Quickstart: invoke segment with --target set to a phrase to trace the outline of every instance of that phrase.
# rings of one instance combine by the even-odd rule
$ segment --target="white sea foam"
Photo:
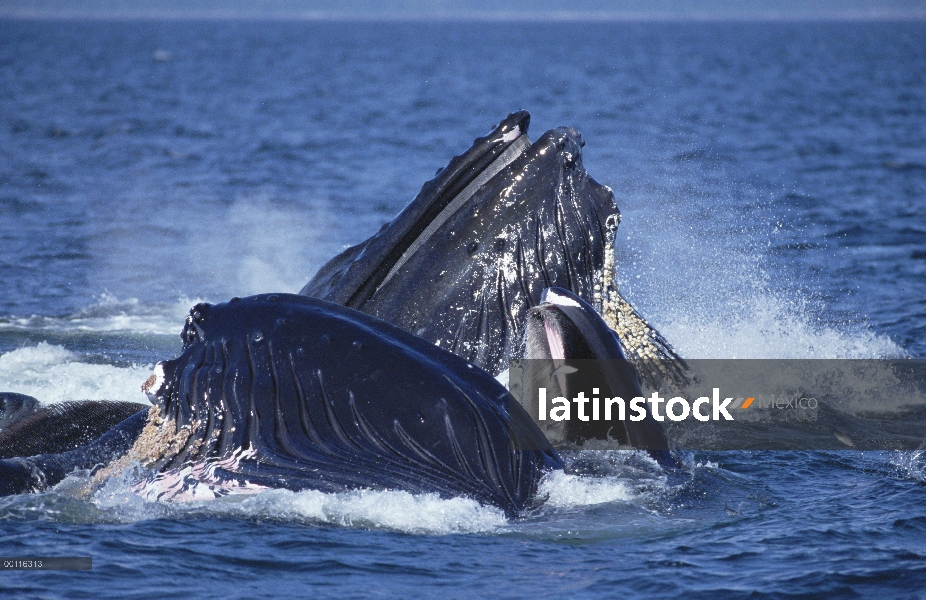
[[[139,474],[138,470],[130,470],[121,476],[110,479],[93,497],[93,503],[122,522],[183,515],[213,515],[246,518],[267,518],[290,521],[335,524],[350,527],[385,529],[420,534],[442,534],[499,531],[509,523],[499,508],[484,506],[468,498],[443,499],[435,494],[413,494],[402,491],[381,491],[363,490],[340,493],[327,493],[311,490],[296,492],[280,489],[269,489],[253,495],[231,495],[216,500],[169,503],[149,501],[135,493]]]
[[[150,374],[152,366],[119,367],[111,365],[80,362],[79,356],[62,347],[42,342],[35,346],[25,347],[0,355],[0,390],[30,395],[47,404],[68,400],[114,400],[133,401],[148,405],[147,399],[141,391],[140,386]]]
[[[286,490],[269,490],[236,503],[233,511],[245,514],[262,514],[359,527],[383,528],[416,533],[451,533],[492,531],[503,527],[507,522],[501,509],[481,505],[473,500],[465,498],[442,499],[434,493],[417,495],[402,491],[359,491],[346,493],[330,494],[314,491],[293,492]],[[223,512],[226,506],[219,502],[213,507]]]
[[[435,494],[413,494],[403,491],[381,491],[363,490],[338,493],[327,493],[311,490],[296,492],[279,489],[268,489],[255,494],[235,494],[212,500],[165,503],[139,495],[140,483],[151,477],[136,466],[109,480],[93,496],[93,503],[119,521],[134,521],[182,515],[215,515],[245,518],[266,518],[290,521],[333,524],[350,527],[387,529],[411,533],[436,534],[498,532],[507,529],[511,524],[499,508],[482,505],[469,498],[441,498]],[[664,487],[664,482],[648,478],[644,481],[613,476],[607,477],[582,476],[557,471],[547,474],[539,485],[538,496],[545,499],[545,505],[552,508],[578,508],[615,502],[634,502],[645,496],[653,486]],[[80,488],[81,482],[66,481],[57,489]]]
[[[638,493],[633,490],[624,479],[613,477],[590,477],[568,474],[561,471],[553,471],[542,480],[538,495],[547,497],[546,504],[553,507],[562,508],[594,505],[618,501],[630,501],[637,497]]]
[[[100,294],[97,302],[80,310],[73,314],[61,317],[54,317],[37,315],[27,316],[14,316],[0,319],[0,329],[56,333],[126,333],[148,335],[178,335],[190,308],[202,300],[198,299],[182,298],[173,303],[165,304],[145,304],[134,298],[120,299],[108,293]]]
[[[841,358],[848,359],[904,357],[906,352],[886,336],[876,334],[868,330],[844,331],[831,327],[817,325],[808,315],[795,306],[769,295],[757,297],[741,304],[737,309],[708,319],[700,315],[690,316],[677,311],[667,311],[659,330],[674,343],[681,354],[687,358],[783,358],[798,359]]]

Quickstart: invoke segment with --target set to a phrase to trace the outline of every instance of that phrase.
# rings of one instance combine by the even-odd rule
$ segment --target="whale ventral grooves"
[[[236,302],[195,308],[188,319],[189,341],[179,357],[163,363],[164,381],[153,400],[167,427],[176,432],[171,447],[153,467],[170,474],[200,464],[210,475],[190,485],[258,486],[335,492],[358,488],[399,489],[414,492],[434,492],[448,497],[466,495],[516,514],[532,502],[542,474],[562,464],[541,432],[493,376],[428,342],[362,312],[309,297],[277,293],[240,299]]]

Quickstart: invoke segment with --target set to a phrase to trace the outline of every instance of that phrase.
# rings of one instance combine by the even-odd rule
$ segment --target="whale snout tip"
[[[527,133],[530,121],[530,114],[524,110],[519,110],[510,114],[495,126],[487,138],[480,138],[474,141],[474,145],[480,143],[483,139],[487,139],[492,143],[498,143],[509,144],[523,135]]]
[[[495,127],[504,132],[510,129],[519,129],[522,133],[527,131],[529,126],[531,116],[527,110],[520,109],[511,113]]]

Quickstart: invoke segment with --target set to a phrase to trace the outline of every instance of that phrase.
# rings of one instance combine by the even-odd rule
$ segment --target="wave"
[[[11,316],[0,319],[0,330],[16,330],[52,334],[81,333],[85,332],[100,333],[126,333],[148,335],[178,335],[185,318],[191,307],[203,300],[199,299],[181,298],[174,303],[146,304],[136,298],[120,299],[113,295],[105,293],[100,295],[97,302],[68,315],[58,317],[38,315],[24,316]]]
[[[541,482],[537,497],[543,500],[538,512],[525,521],[508,519],[499,508],[484,505],[465,497],[443,498],[435,494],[420,494],[391,490],[360,490],[332,493],[309,490],[295,492],[283,489],[265,489],[252,494],[233,494],[217,499],[169,503],[157,501],[138,493],[152,473],[136,465],[109,479],[86,500],[86,491],[89,480],[87,472],[74,473],[49,492],[18,497],[0,502],[0,518],[34,518],[34,511],[28,507],[55,508],[47,517],[64,521],[127,523],[157,519],[216,517],[269,520],[296,523],[333,525],[352,528],[389,530],[413,534],[436,535],[479,533],[529,533],[538,521],[545,522],[564,509],[580,509],[607,504],[642,505],[667,489],[664,474],[654,461],[636,451],[607,451],[602,455],[582,451],[569,457],[573,466],[592,457],[599,462],[603,461],[618,469],[630,469],[619,475],[598,476],[557,471],[549,473]]]
[[[133,401],[148,405],[147,397],[142,393],[140,387],[150,374],[153,365],[120,367],[112,365],[83,362],[81,356],[61,346],[41,342],[35,346],[24,347],[0,355],[0,390],[25,394],[32,396],[47,404],[70,400],[112,400]]]

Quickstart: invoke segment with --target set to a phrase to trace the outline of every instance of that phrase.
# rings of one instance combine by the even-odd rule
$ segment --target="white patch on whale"
[[[581,305],[577,301],[570,297],[559,294],[554,289],[545,289],[541,297],[541,303],[545,302],[560,306],[568,306],[581,308]]]

